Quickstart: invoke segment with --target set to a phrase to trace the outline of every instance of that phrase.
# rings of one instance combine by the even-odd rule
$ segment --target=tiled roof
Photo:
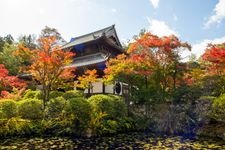
[[[75,59],[74,59],[73,63],[72,63],[68,66],[66,67],[76,67],[85,66],[87,65],[100,63],[106,61],[108,58],[108,56],[104,54],[99,52],[99,53],[94,54],[81,57],[79,57]]]
[[[62,46],[63,48],[64,49],[75,46],[76,45],[93,41],[105,36],[106,37],[114,36],[117,41],[118,45],[121,47],[122,47],[117,36],[115,28],[115,25],[110,26],[105,28],[91,33],[77,37],[71,39],[71,42],[68,43]]]

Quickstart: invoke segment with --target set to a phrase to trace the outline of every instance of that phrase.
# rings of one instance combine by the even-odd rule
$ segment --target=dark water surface
[[[129,134],[120,134],[115,136],[109,137],[82,138],[57,137],[33,138],[29,138],[9,139],[1,140],[0,150],[16,149],[15,150],[19,149],[23,150],[30,149],[38,150],[61,149],[63,150],[66,149],[70,150],[75,149],[81,150],[92,149],[108,149],[112,150],[116,149],[123,150],[134,150],[143,149],[164,150],[162,149],[171,150],[201,150],[206,150],[210,149],[221,150],[225,150],[225,141],[217,139],[201,138],[190,139],[179,136],[158,136],[141,133],[133,133]]]

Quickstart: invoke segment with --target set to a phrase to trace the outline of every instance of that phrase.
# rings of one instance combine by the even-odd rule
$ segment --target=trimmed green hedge
[[[67,100],[74,98],[80,97],[84,97],[83,93],[79,91],[75,90],[69,90],[71,91],[66,91],[62,96]]]
[[[51,100],[52,99],[59,97],[62,97],[64,94],[64,92],[58,91],[51,91],[49,96]]]
[[[13,117],[7,120],[1,120],[0,123],[0,128],[1,126],[0,133],[1,136],[0,137],[4,137],[18,135],[31,135],[33,132],[34,124],[36,123],[32,123],[30,120],[22,119],[18,117]]]
[[[8,119],[14,117],[18,116],[17,115],[17,105],[15,101],[11,100],[1,100],[0,102],[0,106],[1,116],[2,118],[6,118]]]
[[[24,94],[23,99],[30,99],[28,98],[37,99],[41,99],[41,91],[40,90],[36,90],[34,91],[29,89],[27,90],[26,90]]]
[[[132,122],[127,116],[127,109],[124,101],[121,97],[113,95],[103,95],[103,94],[91,96],[90,98],[86,99],[82,93],[78,91],[69,91],[64,93],[62,92],[55,91],[50,94],[51,99],[47,103],[45,111],[43,108],[43,102],[40,98],[40,91],[34,91],[28,90],[24,95],[21,101],[7,100],[0,100],[0,136],[4,137],[16,135],[46,134],[61,135],[86,135],[90,133],[93,135],[100,135],[108,133],[115,133],[119,131],[124,131],[130,128]]]
[[[126,105],[124,101],[121,97],[113,95],[107,95],[100,94],[92,96],[88,99],[88,100],[93,107],[95,111],[99,112],[103,112],[107,114],[108,117],[113,119],[122,117],[126,115],[127,113]]]
[[[73,115],[75,120],[74,121],[74,125],[75,129],[80,130],[82,131],[88,127],[89,123],[89,122],[91,118],[92,109],[90,104],[88,103],[86,99],[79,97],[77,98],[73,98],[68,101],[66,105],[64,110],[65,110],[66,115],[70,115],[69,116],[72,114]]]
[[[98,112],[102,112],[107,114],[107,116],[111,118],[112,116],[113,118],[114,109],[113,105],[113,101],[112,97],[111,97],[107,95],[99,94],[100,95],[95,95],[90,97],[89,99],[88,97],[88,101],[93,107],[94,111]]]
[[[127,116],[127,110],[128,112],[127,107],[127,106],[123,97],[115,95],[109,95],[113,100],[114,113],[113,115],[118,118],[122,118],[126,116]]]
[[[20,101],[18,107],[18,112],[20,116],[24,119],[36,120],[37,119],[42,119],[44,114],[43,111],[43,102],[41,100],[35,99],[27,99]]]
[[[127,108],[124,100],[122,97],[113,95],[109,95],[97,94],[99,95],[94,95],[89,98],[88,101],[91,105],[93,107],[92,116],[92,123],[91,125],[94,133],[98,135],[109,133],[115,133],[119,131],[125,131],[130,129],[134,127],[134,123],[133,123],[132,119],[128,118],[127,115]]]
[[[66,100],[62,97],[58,97],[54,98],[49,100],[51,101],[47,102],[46,115],[50,118],[57,118],[62,112],[66,104]]]

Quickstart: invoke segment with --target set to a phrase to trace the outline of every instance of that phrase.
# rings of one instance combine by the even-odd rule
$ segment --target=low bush
[[[41,100],[35,99],[26,99],[24,100],[23,100],[19,102],[18,111],[19,115],[24,119],[28,119],[32,120],[41,119],[43,118],[43,104]]]
[[[171,97],[172,95],[172,98],[173,102],[178,103],[192,102],[201,97],[202,94],[202,90],[197,86],[190,86],[184,85],[178,88],[173,91]]]
[[[63,95],[63,97],[67,100],[74,98],[80,97],[84,97],[83,93],[81,91],[73,90],[69,90],[71,91],[66,91]]]
[[[225,80],[224,76],[215,75],[213,76],[205,76],[202,80],[202,90],[201,88],[203,95],[213,96],[216,96],[217,97],[221,95],[221,93],[224,93],[225,91]]]
[[[214,99],[212,107],[212,111],[211,116],[212,118],[218,121],[225,122],[225,94],[222,94],[222,95]]]
[[[54,118],[58,117],[64,108],[64,107],[66,104],[66,100],[62,97],[58,97],[54,98],[49,100],[51,101],[47,102],[46,115],[50,118]]]
[[[135,130],[136,129],[135,124],[135,122],[133,118],[129,117],[122,117],[124,118],[120,118],[118,121],[118,127],[119,129],[117,130],[124,131]]]
[[[106,120],[104,123],[103,133],[116,133],[119,127],[118,122],[114,120]]]
[[[89,127],[92,135],[100,135],[104,133],[103,128],[104,130],[104,123],[103,125],[104,119],[107,115],[106,113],[99,112],[93,111],[91,114],[91,119],[89,123]]]
[[[34,91],[29,89],[27,90],[26,90],[24,94],[23,99],[30,99],[28,98],[37,99],[41,99],[41,91],[40,90],[36,90]]]
[[[8,100],[0,100],[0,136],[4,137],[8,136],[19,135],[29,135],[36,134],[40,135],[44,134],[63,135],[88,135],[88,131],[93,135],[99,135],[111,133],[115,133],[119,131],[125,131],[132,128],[132,121],[127,116],[127,109],[126,105],[124,101],[120,96],[110,95],[95,95],[86,100],[80,92],[74,91],[69,91],[65,93],[55,91],[51,93],[51,98],[46,104],[46,110],[43,109],[43,101],[36,98],[40,96],[40,91],[27,91],[22,100],[18,101]],[[63,97],[59,96],[63,94]]]
[[[64,92],[58,91],[51,91],[49,97],[51,99],[52,99],[63,96],[64,94]]]
[[[91,117],[92,110],[91,106],[87,101],[86,99],[79,97],[77,98],[73,98],[69,100],[66,104],[66,105],[64,110],[67,117],[68,115],[70,119],[72,114],[73,117],[74,115],[74,120],[73,127],[75,131],[75,132],[80,133],[78,132],[83,132],[84,130],[88,128]]]
[[[15,101],[11,100],[1,100],[0,103],[0,110],[2,113],[2,118],[5,118],[10,119],[8,118],[16,117],[17,113],[17,105]]]
[[[112,118],[113,118],[114,114],[114,111],[113,98],[107,95],[100,94],[98,95],[94,95],[89,98],[88,97],[88,101],[92,106],[94,110],[94,111],[98,112],[102,112],[107,114],[107,117]]]
[[[131,129],[131,125],[132,126],[128,120],[128,118],[126,122],[124,119],[127,118],[127,109],[124,99],[122,97],[113,95],[106,95],[101,94],[97,95],[94,95],[89,98],[88,101],[92,106],[93,108],[91,124],[92,131],[93,133],[98,135],[111,133],[115,133],[118,131],[122,131],[126,130]]]
[[[123,98],[122,98],[118,96],[112,95],[108,95],[98,94],[100,95],[95,95],[90,97],[88,100],[93,107],[95,111],[99,112],[103,112],[106,113],[108,118],[114,119],[126,116],[127,112],[127,108]]]
[[[112,99],[112,101],[114,109],[113,116],[115,116],[117,118],[122,118],[126,116],[127,116],[127,106],[123,97],[115,95],[109,95]]]
[[[1,120],[0,122],[0,126],[1,128],[0,133],[1,137],[11,136],[16,135],[30,135],[32,134],[33,126],[32,122],[29,120],[22,119],[17,117],[13,117],[7,120]]]

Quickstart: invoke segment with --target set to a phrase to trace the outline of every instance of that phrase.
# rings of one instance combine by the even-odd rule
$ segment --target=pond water
[[[199,138],[191,139],[185,138],[178,136],[160,136],[160,137],[152,135],[141,133],[133,133],[129,134],[120,134],[115,136],[109,137],[82,138],[57,137],[33,138],[28,139],[24,138],[16,139],[8,139],[0,141],[1,142],[0,147],[1,150],[15,149],[19,149],[23,150],[28,149],[44,150],[55,149],[66,149],[70,150],[75,149],[83,150],[90,149],[111,149],[109,150],[117,149],[124,150],[151,149],[156,150],[154,149],[179,150],[184,150],[188,149],[199,150],[206,150],[210,149],[225,150],[225,141],[213,139]]]

